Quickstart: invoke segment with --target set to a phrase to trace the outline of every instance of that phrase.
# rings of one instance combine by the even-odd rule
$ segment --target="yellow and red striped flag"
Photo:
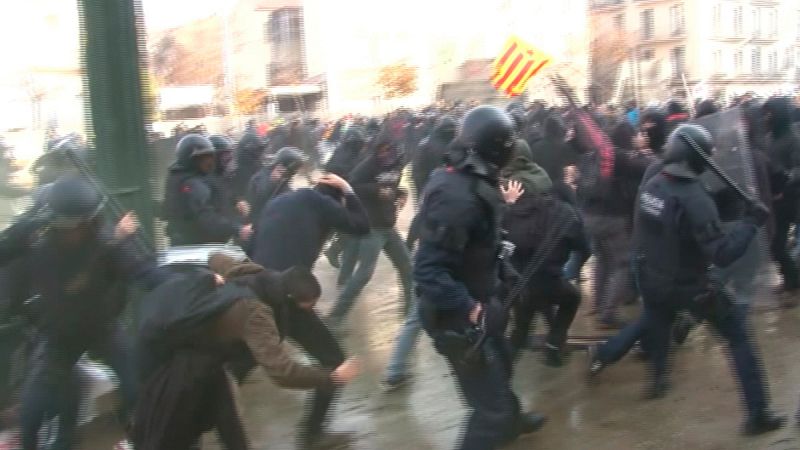
[[[493,63],[493,73],[491,81],[496,89],[510,96],[517,96],[523,92],[528,81],[544,67],[551,62],[550,56],[528,44],[516,36],[512,36],[507,41],[502,52]]]

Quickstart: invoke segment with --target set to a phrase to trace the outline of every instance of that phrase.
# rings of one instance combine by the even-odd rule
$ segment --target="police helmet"
[[[56,228],[73,228],[93,220],[101,213],[106,201],[105,197],[98,192],[89,182],[77,175],[66,175],[55,181],[47,191],[47,206],[52,216],[51,225]]]
[[[664,171],[676,177],[693,178],[704,172],[706,164],[704,159],[699,152],[711,156],[713,148],[713,140],[707,129],[699,125],[693,124],[685,124],[678,127],[670,136],[667,142],[664,158]]]
[[[460,129],[456,138],[459,143],[465,146],[476,154],[487,163],[499,169],[506,165],[510,158],[513,151],[515,138],[515,128],[514,123],[509,114],[494,106],[479,106],[469,111],[462,120]]]
[[[212,154],[214,153],[214,147],[211,141],[203,135],[197,134],[186,134],[178,143],[176,149],[176,153],[178,161],[183,161],[203,155]]]
[[[221,135],[213,135],[208,138],[209,142],[210,141],[215,152],[232,151],[233,149],[233,143],[228,137]]]

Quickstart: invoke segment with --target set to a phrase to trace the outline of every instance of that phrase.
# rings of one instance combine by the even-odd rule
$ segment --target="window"
[[[681,4],[677,4],[670,7],[670,25],[671,35],[674,36],[680,35],[684,33],[685,18],[684,17],[684,8],[682,2]]]
[[[269,44],[270,42],[270,27],[269,22],[264,22],[263,27],[263,35],[264,43]]]
[[[784,65],[783,67],[785,70],[794,68],[795,63],[794,60],[794,49],[792,48],[786,48],[785,50]]]
[[[773,51],[771,51],[768,55],[767,63],[768,69],[768,73],[772,74],[776,74],[778,71],[777,56],[777,52]]]
[[[643,40],[648,40],[653,38],[654,34],[654,9],[648,9],[641,12],[641,35]]]
[[[685,49],[682,45],[678,47],[674,47],[671,51],[671,60],[673,72],[673,77],[678,78],[684,75],[685,71]]]
[[[753,27],[752,38],[760,38],[762,34],[762,13],[761,15],[762,9],[760,8],[753,8]]]
[[[751,52],[751,73],[756,75],[761,73],[761,47],[754,47]]]
[[[723,72],[722,67],[722,51],[720,50],[715,50],[713,53],[713,61],[714,73],[721,73]]]
[[[721,35],[722,13],[722,4],[715,4],[713,8],[713,33],[716,37]]]
[[[743,35],[743,6],[736,6],[733,11],[733,23],[734,31],[733,29],[734,36],[739,37]]]
[[[614,27],[616,31],[624,31],[625,27],[624,14],[620,13],[622,14],[617,14],[613,17],[613,21]]]
[[[743,50],[739,50],[735,52],[734,57],[734,70],[737,74],[742,72],[743,64]]]
[[[773,38],[777,36],[778,32],[777,11],[773,8],[764,8],[765,13],[764,15],[766,22],[764,27],[768,32],[768,36]]]
[[[654,49],[648,48],[646,48],[641,50],[640,55],[640,60],[645,61],[649,61],[654,59],[655,55]]]

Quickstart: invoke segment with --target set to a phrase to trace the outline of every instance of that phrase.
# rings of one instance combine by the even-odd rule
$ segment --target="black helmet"
[[[298,149],[294,147],[283,147],[275,154],[271,164],[275,165],[280,164],[289,171],[294,170],[294,172],[307,161],[307,157]]]
[[[89,182],[79,176],[67,175],[54,182],[47,191],[47,206],[53,217],[51,225],[57,228],[73,228],[84,223],[90,222],[100,214],[105,204],[106,200]]]
[[[707,129],[699,125],[693,124],[685,124],[678,127],[670,136],[667,142],[664,158],[664,171],[676,177],[689,178],[694,178],[705,170],[706,165],[698,150],[710,156],[713,148],[713,140]]]
[[[513,151],[515,139],[515,129],[513,121],[509,115],[501,109],[493,106],[479,106],[469,111],[464,118],[456,138],[459,144],[463,145],[476,154],[485,162],[492,166],[495,171],[503,167],[509,160]]]
[[[221,135],[213,135],[208,137],[209,142],[210,141],[215,152],[232,151],[233,149],[233,143],[228,137]]]
[[[177,161],[185,165],[190,162],[191,159],[195,157],[214,153],[214,147],[211,141],[207,138],[199,134],[186,134],[178,143],[176,149],[176,157]]]

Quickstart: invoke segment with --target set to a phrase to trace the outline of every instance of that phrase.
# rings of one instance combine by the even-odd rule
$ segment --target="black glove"
[[[504,334],[508,319],[506,310],[500,302],[495,297],[488,302],[482,304],[482,309],[479,320],[479,325],[482,331],[490,336],[500,336]]]
[[[755,200],[748,203],[745,213],[744,221],[755,225],[759,227],[764,225],[768,219],[771,211],[761,201]]]

